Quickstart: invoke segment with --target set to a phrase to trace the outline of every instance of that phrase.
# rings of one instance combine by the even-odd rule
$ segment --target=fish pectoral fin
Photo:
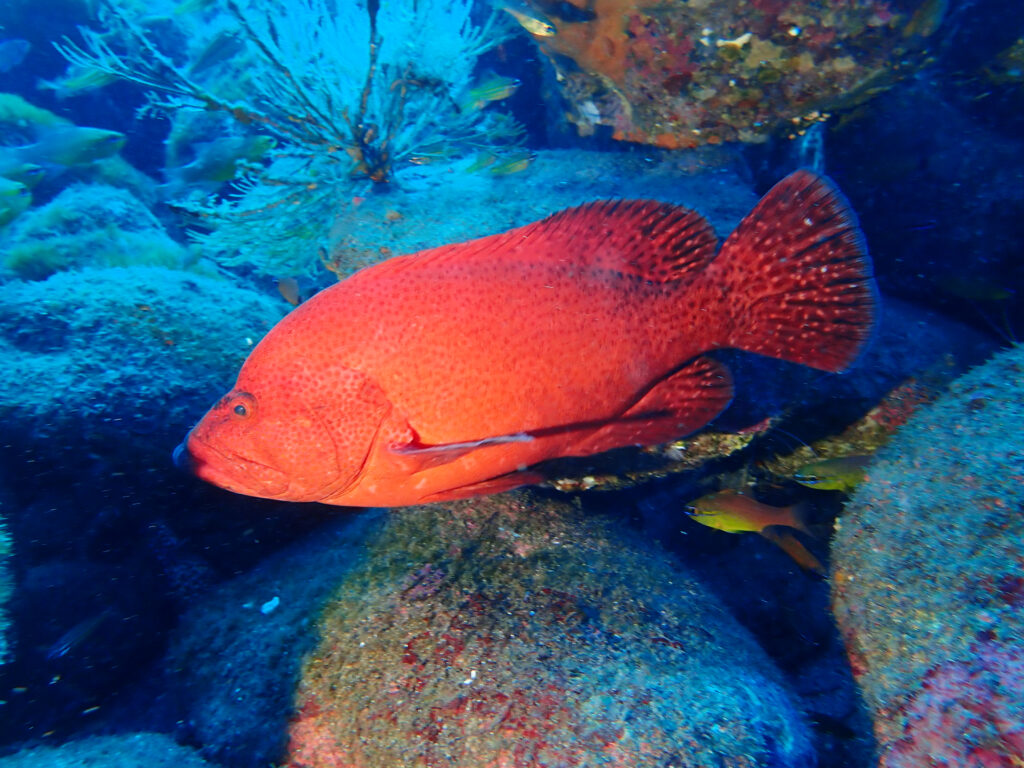
[[[824,566],[817,557],[810,552],[796,537],[793,533],[788,530],[783,526],[773,525],[766,527],[760,531],[761,535],[779,547],[803,569],[822,577],[826,576],[827,572]]]
[[[708,357],[699,357],[654,385],[632,406],[618,418],[596,429],[573,448],[572,455],[587,455],[622,447],[639,445],[648,446],[670,441],[686,435],[707,424],[730,404],[733,392],[731,375],[724,365]]]
[[[533,437],[525,432],[507,435],[495,436],[476,440],[432,445],[422,443],[416,440],[403,445],[389,447],[389,454],[407,470],[412,473],[448,464],[472,452],[486,447],[533,441]]]

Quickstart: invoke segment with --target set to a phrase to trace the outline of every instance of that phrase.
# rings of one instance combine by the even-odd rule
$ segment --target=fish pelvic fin
[[[725,345],[838,373],[850,367],[870,340],[875,324],[878,300],[872,267],[858,222],[846,199],[829,179],[809,171],[800,169],[783,179],[768,192],[728,238],[706,274],[724,292],[725,310],[731,318]]]
[[[657,383],[618,418],[600,427],[584,437],[571,451],[569,455],[588,455],[626,446],[653,445],[690,434],[714,419],[730,404],[734,392],[731,375],[725,366],[709,357],[699,357]]]
[[[784,526],[767,526],[759,533],[781,549],[806,572],[821,578],[827,578],[827,570],[818,558],[812,553],[790,532]]]

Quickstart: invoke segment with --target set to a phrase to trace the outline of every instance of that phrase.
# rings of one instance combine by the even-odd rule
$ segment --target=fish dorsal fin
[[[478,260],[491,262],[496,256],[521,262],[540,261],[571,262],[578,266],[605,270],[654,283],[663,283],[688,278],[714,260],[718,242],[714,230],[703,216],[689,209],[652,200],[608,200],[589,203],[555,213],[539,221],[505,232],[461,243],[442,246],[406,256],[394,258],[370,268],[374,273],[395,275],[411,267],[421,268],[429,262],[435,268],[453,260],[465,264]]]
[[[655,283],[665,283],[685,278],[702,269],[715,258],[718,242],[714,229],[702,215],[690,209],[652,200],[609,200],[590,203],[561,211],[524,228],[531,237],[550,238],[553,242],[564,243],[580,255],[582,261],[599,268],[606,269]]]

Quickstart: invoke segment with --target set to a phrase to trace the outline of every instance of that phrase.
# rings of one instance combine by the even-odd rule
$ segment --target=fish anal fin
[[[804,570],[815,574],[824,578],[827,574],[825,567],[818,558],[809,551],[796,537],[793,533],[784,526],[778,525],[767,526],[759,532],[762,536],[773,543],[781,549]]]
[[[640,445],[655,445],[685,436],[711,421],[729,405],[733,394],[732,377],[724,365],[708,357],[699,357],[656,384],[619,418],[598,428],[573,448],[572,455],[586,455],[622,447]]]

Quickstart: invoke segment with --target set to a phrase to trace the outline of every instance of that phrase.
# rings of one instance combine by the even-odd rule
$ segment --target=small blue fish
[[[107,618],[113,614],[113,609],[109,607],[98,614],[87,618],[75,625],[61,636],[47,651],[46,658],[51,661],[62,658],[70,653],[88,639]]]

